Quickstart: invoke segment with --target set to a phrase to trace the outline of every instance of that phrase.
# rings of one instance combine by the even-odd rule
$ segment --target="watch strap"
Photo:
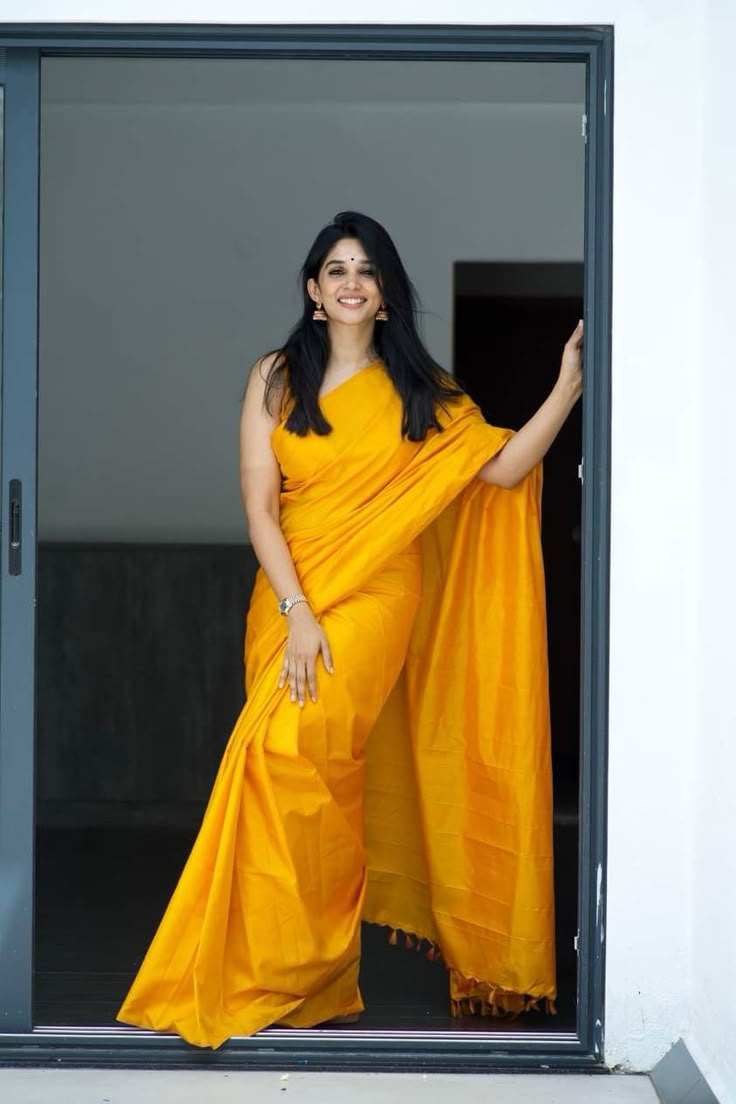
[[[286,597],[279,602],[279,610],[282,614],[287,615],[293,606],[301,602],[308,602],[306,596],[300,593]]]

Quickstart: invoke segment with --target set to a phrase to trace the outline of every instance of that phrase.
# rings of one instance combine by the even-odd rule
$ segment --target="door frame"
[[[28,1022],[32,1007],[34,842],[35,579],[36,559],[36,394],[38,314],[38,240],[39,58],[37,49],[21,48],[0,55],[0,83],[3,87],[2,259],[0,269],[2,312],[0,459],[2,478],[0,532],[0,822],[0,1031],[11,1031]]]
[[[16,1064],[161,1065],[181,1067],[403,1070],[580,1069],[603,1072],[606,869],[609,590],[613,28],[609,26],[261,26],[0,24],[0,46],[5,52],[5,193],[2,454],[2,552],[0,658],[0,920],[10,934],[0,946],[0,969],[5,997],[0,996],[0,1061]],[[578,1019],[576,1032],[518,1031],[452,1032],[347,1030],[275,1030],[231,1041],[215,1052],[199,1051],[174,1036],[155,1035],[129,1028],[32,1028],[32,924],[34,799],[36,398],[37,392],[39,83],[42,56],[71,56],[226,57],[243,58],[579,62],[586,64],[586,108],[581,139],[586,141],[585,194],[585,275],[586,385],[583,401],[581,635],[580,838],[578,861]],[[8,557],[11,479],[24,482],[22,574],[12,574]]]

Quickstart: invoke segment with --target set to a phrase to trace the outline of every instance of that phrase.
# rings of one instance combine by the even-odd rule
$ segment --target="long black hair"
[[[314,303],[307,290],[307,281],[318,277],[326,256],[338,241],[348,238],[360,241],[375,270],[389,321],[375,323],[374,348],[403,402],[402,434],[415,442],[423,440],[431,427],[439,429],[437,406],[443,407],[461,394],[461,389],[431,356],[420,338],[417,327],[417,294],[391,238],[383,226],[373,219],[357,212],[346,211],[340,213],[319,232],[302,267],[303,312],[284,345],[276,351],[266,387],[265,401],[269,410],[277,393],[288,392],[291,408],[285,424],[291,432],[304,437],[310,430],[325,436],[333,429],[320,408],[318,399],[328,360],[329,342],[326,323],[313,321]]]

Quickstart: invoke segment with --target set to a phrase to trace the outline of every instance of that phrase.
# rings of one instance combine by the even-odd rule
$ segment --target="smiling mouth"
[[[363,298],[355,297],[343,297],[338,299],[338,301],[341,305],[352,306],[358,306],[364,304],[367,300]]]

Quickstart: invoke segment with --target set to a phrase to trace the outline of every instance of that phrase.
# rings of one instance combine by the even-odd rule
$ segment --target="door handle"
[[[14,479],[10,481],[8,536],[9,573],[16,576],[22,574],[22,484],[20,480]]]

